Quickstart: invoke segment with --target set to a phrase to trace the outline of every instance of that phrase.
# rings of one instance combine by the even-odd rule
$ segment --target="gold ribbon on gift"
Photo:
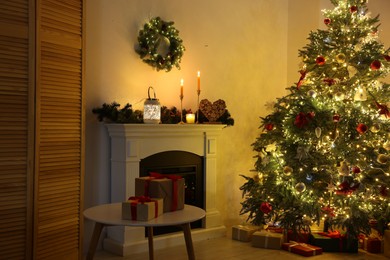
[[[248,226],[241,225],[237,225],[236,227],[238,232],[237,239],[239,240],[243,239],[241,237],[241,232],[240,232],[241,230],[245,231],[249,231],[248,232],[254,229],[252,227],[252,229]]]

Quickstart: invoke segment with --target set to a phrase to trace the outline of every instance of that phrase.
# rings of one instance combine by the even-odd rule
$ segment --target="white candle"
[[[186,122],[189,124],[191,124],[195,123],[195,114],[189,114],[191,113],[187,114],[186,115]]]

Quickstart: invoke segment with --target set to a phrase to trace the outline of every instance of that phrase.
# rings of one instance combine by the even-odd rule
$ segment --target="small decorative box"
[[[237,225],[232,227],[232,239],[241,241],[246,242],[247,242],[251,241],[253,233],[259,230],[259,227],[246,225]]]
[[[384,256],[389,257],[390,257],[390,230],[385,230],[384,233],[384,251],[383,249]]]
[[[308,257],[322,254],[322,248],[315,246],[303,243],[298,243],[293,241],[291,242],[282,244],[282,249],[297,254]]]
[[[280,249],[283,239],[283,235],[279,233],[270,232],[263,230],[262,231],[258,231],[252,234],[252,246],[254,247],[272,249]]]
[[[374,238],[366,237],[364,240],[364,250],[365,250],[370,253],[381,253],[382,251],[382,244],[383,240],[378,238]]]
[[[163,214],[163,199],[160,198],[154,199],[142,196],[140,197],[130,197],[127,202],[122,202],[122,219],[130,220],[145,221],[155,218]]]
[[[151,177],[140,177],[135,179],[135,196],[147,196],[155,198],[163,198],[164,202],[164,213],[183,209],[184,207],[185,195],[184,197],[185,187],[185,180],[181,176],[155,173],[151,173]]]

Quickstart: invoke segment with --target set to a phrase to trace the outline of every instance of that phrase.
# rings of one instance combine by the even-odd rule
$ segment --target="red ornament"
[[[371,63],[370,68],[373,70],[377,70],[381,68],[381,62],[379,60],[375,60]]]
[[[359,123],[356,129],[359,133],[360,134],[364,134],[368,129],[368,128],[365,124]]]
[[[339,186],[339,190],[336,191],[336,194],[341,195],[349,195],[353,193],[353,192],[359,188],[360,184],[361,183],[350,183],[347,181],[343,181]]]
[[[351,6],[350,9],[351,13],[357,12],[358,10],[357,6]]]
[[[337,123],[339,122],[341,117],[339,116],[341,115],[335,114],[333,117],[333,121]]]
[[[316,62],[318,66],[319,64],[321,66],[325,64],[325,58],[322,56],[320,56],[316,58]]]
[[[389,62],[390,60],[390,56],[388,55],[384,55],[385,60]]]
[[[272,205],[271,205],[267,202],[262,202],[261,207],[260,205],[260,210],[265,214],[267,214],[271,212],[272,210]]]
[[[354,166],[353,168],[352,166],[352,172],[356,174],[360,173],[361,171],[361,170],[358,166]]]
[[[308,124],[310,120],[314,118],[315,115],[314,112],[310,112],[305,114],[306,113],[300,112],[296,117],[294,123],[294,125],[298,127],[298,128],[302,128]]]
[[[264,128],[268,131],[274,130],[273,129],[274,125],[271,123],[269,123],[265,125]]]
[[[324,24],[327,25],[329,25],[331,23],[331,19],[329,18],[325,18],[324,20]]]

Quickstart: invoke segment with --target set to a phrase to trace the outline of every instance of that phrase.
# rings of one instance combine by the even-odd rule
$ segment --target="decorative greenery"
[[[98,120],[113,123],[143,123],[143,116],[142,111],[138,110],[133,111],[132,109],[132,105],[128,103],[122,108],[120,109],[119,110],[120,104],[114,102],[110,104],[108,104],[104,103],[101,108],[94,108],[92,111],[93,113],[98,115]]]
[[[173,26],[174,22],[168,22],[164,21],[159,17],[155,17],[145,24],[143,28],[139,31],[138,42],[139,45],[136,51],[144,62],[155,68],[157,71],[162,70],[169,72],[174,66],[180,69],[180,62],[185,50],[185,48],[182,43],[183,42],[179,35],[179,31]]]
[[[98,120],[110,123],[143,123],[143,112],[139,110],[132,111],[132,104],[127,103],[123,108],[119,109],[120,105],[115,101],[110,104],[103,103],[102,107],[92,109],[93,113],[98,115]],[[175,107],[168,108],[165,106],[161,106],[161,124],[178,124],[181,120],[181,115],[180,110]],[[224,114],[219,118],[217,122],[231,126],[234,125],[234,120],[231,116],[227,109]],[[199,111],[199,123],[208,123],[207,118]],[[185,123],[186,113],[193,113],[190,108],[189,110],[183,109],[183,120]]]
[[[268,116],[261,118],[261,131],[253,144],[256,161],[254,175],[248,177],[244,176],[245,182],[240,188],[243,193],[243,199],[241,213],[246,215],[253,224],[280,224],[283,228],[298,230],[324,220],[330,228],[345,231],[348,239],[356,239],[360,233],[370,234],[370,221],[375,221],[381,234],[390,222],[390,143],[389,139],[390,119],[390,85],[379,80],[387,75],[390,71],[389,49],[384,47],[378,39],[378,17],[371,18],[368,12],[366,0],[331,0],[336,7],[332,10],[324,10],[326,30],[312,31],[309,35],[309,42],[300,52],[303,61],[298,82],[294,85],[288,88],[289,93],[275,102],[273,110]]]

